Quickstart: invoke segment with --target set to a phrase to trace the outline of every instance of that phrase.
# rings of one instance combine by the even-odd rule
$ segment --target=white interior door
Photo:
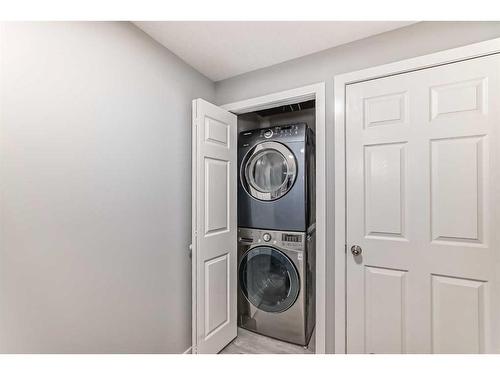
[[[237,284],[237,198],[236,194],[237,182],[237,119],[235,115],[201,99],[193,100],[193,195],[192,199],[193,213],[193,353],[217,353],[237,336],[236,314],[237,310],[236,292]]]
[[[493,55],[349,85],[346,92],[347,270],[347,349],[350,353],[477,353],[499,352],[500,250],[499,246],[500,216],[499,132],[500,122],[500,56]],[[362,253],[357,256],[350,253],[353,245],[361,246]]]

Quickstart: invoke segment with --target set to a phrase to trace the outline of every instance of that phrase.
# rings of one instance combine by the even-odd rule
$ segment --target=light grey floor
[[[227,346],[219,354],[314,354],[314,348],[312,347],[315,341],[314,338],[314,332],[308,348],[288,343],[261,335],[252,332],[238,327],[237,337]]]

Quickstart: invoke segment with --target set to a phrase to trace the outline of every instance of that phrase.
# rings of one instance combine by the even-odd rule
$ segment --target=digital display
[[[282,234],[282,241],[291,242],[301,242],[301,237],[300,235],[288,234]]]

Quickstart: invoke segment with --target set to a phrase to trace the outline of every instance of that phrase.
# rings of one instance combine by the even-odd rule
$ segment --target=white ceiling
[[[256,22],[248,21],[145,21],[133,23],[140,28],[179,57],[212,80],[217,81],[292,59],[408,25],[415,22],[375,21],[317,21],[313,22],[301,21],[260,21]]]

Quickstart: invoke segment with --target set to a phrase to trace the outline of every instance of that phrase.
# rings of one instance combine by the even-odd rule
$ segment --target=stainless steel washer
[[[273,231],[245,228],[238,228],[238,285],[238,325],[244,328],[265,335],[300,345],[307,345],[315,325],[315,308],[314,281],[315,253],[314,249],[315,241],[315,233]]]

